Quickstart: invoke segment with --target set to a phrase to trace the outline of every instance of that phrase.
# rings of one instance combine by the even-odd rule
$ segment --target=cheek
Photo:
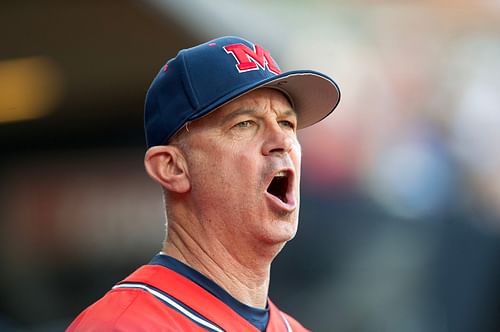
[[[258,173],[258,169],[255,156],[253,156],[248,153],[244,153],[236,151],[232,151],[227,154],[224,157],[220,162],[221,168],[225,169],[224,170],[224,177],[231,180],[234,185],[248,186],[251,184],[255,185],[255,177]]]
[[[193,193],[198,193],[202,188],[209,187],[209,190],[212,190],[212,184],[217,182],[221,172],[221,166],[219,163],[220,158],[213,149],[208,146],[204,147],[203,146],[199,147],[191,147],[191,148],[187,157],[187,161],[189,176],[191,183]]]
[[[214,196],[218,192],[229,192],[240,189],[242,186],[246,186],[255,181],[254,177],[257,169],[255,159],[250,153],[244,153],[228,146],[226,149],[206,149],[193,151],[189,163],[191,178],[193,182],[193,187],[199,189],[203,188],[213,192]]]

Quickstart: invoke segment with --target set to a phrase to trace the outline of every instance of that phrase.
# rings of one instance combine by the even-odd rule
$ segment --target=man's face
[[[231,102],[189,125],[185,151],[191,188],[189,193],[195,214],[200,217],[204,230],[222,240],[232,240],[235,244],[246,240],[252,243],[264,243],[274,244],[283,243],[294,237],[297,229],[299,206],[299,191],[301,156],[301,149],[296,135],[297,117],[286,97],[281,92],[271,89],[258,89]]]

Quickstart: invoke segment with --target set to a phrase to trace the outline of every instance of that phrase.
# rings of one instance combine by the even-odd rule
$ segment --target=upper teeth
[[[277,177],[284,177],[286,176],[286,172],[285,171],[281,171],[279,172],[274,176]]]

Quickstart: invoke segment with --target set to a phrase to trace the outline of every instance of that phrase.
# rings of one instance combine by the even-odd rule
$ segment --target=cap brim
[[[279,75],[273,79],[263,84],[256,87],[252,90],[263,87],[279,89],[287,94],[291,100],[293,108],[297,112],[298,122],[298,130],[314,124],[320,121],[326,117],[336,108],[340,101],[340,91],[336,83],[329,77],[321,73],[313,71],[290,71]]]
[[[297,115],[298,121],[298,130],[314,124],[320,121],[330,114],[336,108],[340,101],[340,91],[336,83],[329,77],[319,72],[308,70],[296,70],[285,72],[280,74],[252,84],[241,87],[222,97],[216,100],[191,116],[187,121],[193,121],[201,118],[211,113],[217,109],[250,92],[263,87],[272,88],[280,90],[288,96]],[[178,130],[183,126],[179,126]]]

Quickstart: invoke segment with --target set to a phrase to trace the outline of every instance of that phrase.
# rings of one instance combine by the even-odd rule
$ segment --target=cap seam
[[[191,78],[189,74],[189,72],[187,68],[187,62],[186,58],[182,52],[179,54],[181,62],[183,75],[182,76],[182,80],[184,89],[188,92],[189,101],[194,110],[198,110],[199,108],[199,101],[195,93],[195,90],[191,82]]]

